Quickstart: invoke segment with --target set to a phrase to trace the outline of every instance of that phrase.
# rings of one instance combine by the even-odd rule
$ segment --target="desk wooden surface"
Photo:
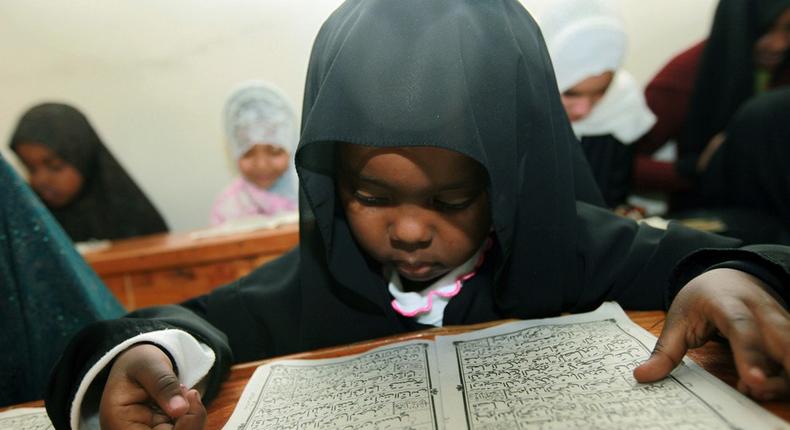
[[[247,363],[233,366],[228,379],[222,384],[219,394],[211,403],[208,408],[207,430],[219,430],[228,420],[247,382],[258,365],[271,360]],[[446,327],[411,333],[339,347],[329,348],[282,357],[277,359],[308,358],[316,359],[335,357],[360,353],[376,347],[399,341],[415,339],[431,339],[438,335],[456,334],[499,324],[494,322],[462,327]],[[689,351],[688,355],[699,365],[731,386],[735,384],[737,377],[732,358],[727,347],[719,343],[709,342],[705,346]],[[663,326],[665,313],[658,311],[630,311],[626,312],[632,320],[658,337]],[[781,401],[759,402],[761,406],[786,421],[790,422],[790,399]],[[10,407],[43,407],[43,401],[36,401]]]
[[[227,422],[248,380],[256,368],[265,361],[234,365],[228,380],[222,385],[219,395],[208,407],[208,420],[206,428],[210,430],[219,429]],[[327,358],[360,353],[376,347],[399,341],[415,339],[431,339],[438,335],[456,334],[499,324],[495,322],[471,326],[438,328],[416,333],[410,333],[373,341],[297,354],[279,358]],[[691,351],[687,354],[699,365],[731,386],[737,382],[737,376],[729,350],[725,345],[710,342],[704,346]],[[655,335],[659,336],[664,320],[664,312],[656,311],[630,311],[626,312],[632,320]],[[790,400],[783,401],[759,402],[766,409],[785,420],[790,422]]]
[[[298,242],[298,225],[292,224],[269,229],[204,238],[195,238],[189,233],[167,233],[135,238],[113,241],[108,249],[84,253],[84,257],[124,306],[129,310],[152,305],[176,303],[207,292],[212,289],[230,282],[248,273],[265,262],[275,258],[294,247]]]

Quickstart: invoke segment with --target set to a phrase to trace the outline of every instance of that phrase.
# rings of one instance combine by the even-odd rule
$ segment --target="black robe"
[[[606,206],[614,208],[621,204],[625,204],[630,191],[633,168],[633,149],[631,145],[625,145],[612,135],[582,136],[580,143],[593,174],[597,185],[603,196]]]
[[[105,146],[85,116],[75,108],[64,104],[46,103],[31,108],[21,118],[11,138],[10,146],[13,151],[20,143],[37,143],[45,146],[76,168],[83,178],[82,189],[72,202],[62,208],[48,208],[73,241],[78,242],[93,239],[119,239],[168,231],[164,219],[142,191]]]
[[[784,229],[774,234],[790,238],[790,140],[790,87],[767,92],[748,101],[734,117],[726,131],[726,140],[712,158],[708,168],[700,178],[701,193],[707,206],[757,210],[766,216],[775,218]],[[752,225],[753,230],[760,225]]]
[[[664,309],[689,278],[721,260],[751,268],[773,281],[790,281],[786,248],[732,250],[738,241],[672,226],[666,231],[640,226],[591,203],[600,203],[560,100],[546,48],[535,22],[516,0],[348,0],[327,19],[315,41],[306,78],[301,140],[295,161],[300,178],[300,246],[236,282],[181,305],[140,310],[123,319],[91,325],[76,337],[55,369],[46,398],[47,411],[58,429],[67,427],[70,402],[83,375],[102,353],[122,340],[144,331],[177,327],[191,333],[214,349],[218,360],[208,379],[206,398],[214,396],[230,364],[416,330],[425,327],[394,312],[380,265],[366,256],[356,243],[335,192],[335,143],[339,141],[382,147],[435,146],[464,153],[486,168],[495,242],[482,268],[446,306],[443,324],[466,324],[502,318],[532,318],[593,309],[605,300],[616,300],[628,309]],[[712,248],[688,260],[671,280],[669,276],[682,257],[701,247]],[[772,252],[775,260],[765,260],[761,255]]]

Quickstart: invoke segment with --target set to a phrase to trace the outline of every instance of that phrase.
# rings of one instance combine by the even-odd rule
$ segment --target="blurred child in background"
[[[630,188],[633,155],[630,145],[651,128],[656,118],[647,106],[642,90],[631,75],[621,68],[626,51],[627,39],[622,20],[610,0],[553,0],[544,4],[537,0],[524,2],[540,25],[551,57],[564,108],[593,172],[608,207],[624,207]]]
[[[279,213],[296,211],[297,205],[297,179],[292,160],[298,140],[297,120],[294,111],[284,97],[272,87],[260,81],[250,81],[238,88],[230,97],[225,108],[225,130],[230,151],[240,174],[217,198],[211,212],[211,224],[215,225],[236,219],[257,215],[275,215]]]
[[[71,336],[89,323],[122,315],[124,310],[85,261],[79,256],[70,240],[37,197],[4,159],[0,158],[0,256],[0,342],[0,407],[41,398],[51,368]]]
[[[168,227],[160,214],[143,192],[106,147],[86,117],[74,107],[56,103],[45,103],[31,108],[21,118],[12,136],[10,147],[18,156],[28,171],[30,184],[74,242],[81,242],[96,239],[119,239],[168,231]]]

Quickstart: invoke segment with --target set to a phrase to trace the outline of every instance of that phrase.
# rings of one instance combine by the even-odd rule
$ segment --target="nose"
[[[428,215],[418,208],[408,208],[398,212],[389,227],[389,233],[391,242],[393,247],[407,252],[428,247],[431,243],[434,235],[434,230]]]
[[[572,116],[577,119],[581,119],[585,117],[589,114],[592,109],[593,104],[591,99],[587,97],[582,97],[575,102],[572,107]]]
[[[260,156],[255,158],[255,167],[261,170],[264,170],[269,168],[271,163],[270,157],[266,156]]]
[[[35,189],[39,189],[48,185],[50,181],[50,177],[48,173],[47,173],[41,169],[37,169],[33,172],[30,172],[29,176],[29,180],[31,187]]]

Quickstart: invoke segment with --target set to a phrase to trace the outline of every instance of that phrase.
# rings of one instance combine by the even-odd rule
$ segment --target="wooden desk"
[[[124,306],[129,310],[152,305],[178,303],[186,299],[202,294],[236,279],[248,273],[265,262],[275,258],[294,247],[298,242],[298,225],[294,224],[266,230],[260,230],[223,236],[195,239],[188,233],[168,233],[114,241],[108,249],[84,253],[84,257]]]
[[[256,368],[265,361],[234,365],[229,378],[221,387],[219,395],[208,407],[207,430],[221,429],[229,418],[247,382]],[[438,335],[458,334],[463,332],[488,327],[499,323],[495,322],[463,327],[444,327],[421,332],[398,335],[393,337],[340,347],[330,348],[278,358],[327,358],[360,353],[376,347],[395,342],[412,339],[431,339]],[[737,379],[737,375],[731,355],[727,347],[721,344],[710,342],[703,347],[690,351],[688,355],[702,367],[733,387]],[[629,310],[628,315],[635,322],[655,335],[659,336],[664,320],[664,313],[659,311],[635,312]],[[758,402],[764,407],[786,421],[790,421],[790,401]]]
[[[211,403],[208,408],[207,430],[219,430],[228,420],[248,380],[258,366],[272,359],[233,366],[229,378],[222,384],[219,395]],[[282,357],[276,359],[307,358],[327,358],[360,353],[376,347],[399,341],[414,339],[431,339],[438,335],[458,334],[463,332],[488,327],[499,323],[494,322],[462,327],[446,327],[406,334],[339,347],[330,348]],[[702,367],[728,384],[734,387],[737,377],[732,358],[727,347],[721,344],[710,342],[704,346],[690,351],[688,355]],[[659,336],[664,320],[665,313],[658,311],[634,312],[629,310],[628,315],[635,322],[655,335]],[[758,402],[765,408],[786,421],[790,421],[790,400],[782,401]],[[21,407],[43,407],[42,400],[13,406],[5,409]]]

